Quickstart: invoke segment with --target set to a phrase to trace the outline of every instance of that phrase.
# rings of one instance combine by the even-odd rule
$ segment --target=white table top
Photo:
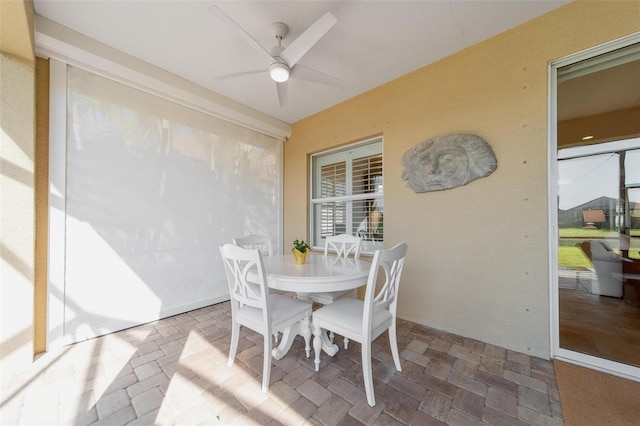
[[[340,259],[330,256],[325,256],[321,254],[309,253],[305,264],[301,265],[296,264],[293,255],[279,255],[262,257],[266,273],[269,287],[279,290],[301,293],[313,293],[337,291],[354,289],[366,284],[371,263],[362,260],[346,259]]]

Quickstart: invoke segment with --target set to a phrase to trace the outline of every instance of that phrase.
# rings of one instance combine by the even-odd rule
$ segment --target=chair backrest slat
[[[346,234],[341,234],[333,236],[326,236],[324,255],[326,256],[330,249],[336,252],[337,257],[342,258],[347,258],[351,256],[355,259],[359,259],[362,238]]]
[[[268,306],[267,302],[268,292],[261,253],[256,249],[245,249],[232,244],[224,244],[220,249],[227,276],[232,305],[232,309],[245,305],[260,308],[265,310],[265,319],[268,318]]]

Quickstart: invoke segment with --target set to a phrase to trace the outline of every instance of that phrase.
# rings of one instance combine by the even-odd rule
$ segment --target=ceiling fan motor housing
[[[289,27],[285,24],[281,22],[275,22],[271,24],[271,27],[277,39],[280,40],[284,39],[287,35],[289,31]]]

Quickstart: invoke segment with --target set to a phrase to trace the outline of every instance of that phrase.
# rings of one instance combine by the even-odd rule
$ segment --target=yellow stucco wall
[[[34,158],[35,74],[33,36],[33,6],[31,2],[11,1],[1,1],[0,6],[0,150],[0,283],[0,355],[2,383],[11,378],[11,372],[29,365],[32,361],[34,352],[33,344],[34,210]]]
[[[32,1],[28,0],[2,0],[0,4],[0,51],[6,54],[30,61],[35,60],[34,35],[34,10]]]
[[[47,335],[47,285],[48,225],[49,145],[49,60],[41,58],[36,58],[36,111],[35,186],[36,201],[35,208],[35,258],[34,291],[34,350],[36,354],[46,351]]]
[[[566,6],[294,124],[291,137],[284,145],[284,242],[308,235],[308,191],[309,181],[292,177],[309,176],[309,154],[379,134],[384,135],[385,199],[385,246],[407,241],[409,248],[399,300],[399,317],[536,356],[550,356],[550,320],[548,248],[547,157],[548,65],[550,61],[635,32],[640,31],[640,2],[595,2],[577,1]],[[488,177],[451,190],[416,194],[401,179],[402,170],[401,157],[408,149],[425,140],[453,133],[475,133],[491,144],[498,161],[498,169]]]

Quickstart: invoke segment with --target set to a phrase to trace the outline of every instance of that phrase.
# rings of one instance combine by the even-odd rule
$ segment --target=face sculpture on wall
[[[456,134],[434,138],[421,143],[406,152],[401,160],[405,168],[401,178],[406,181],[408,186],[416,192],[425,192],[451,189],[468,183],[476,179],[487,176],[497,168],[497,160],[491,148],[486,141],[476,135],[468,134]]]

